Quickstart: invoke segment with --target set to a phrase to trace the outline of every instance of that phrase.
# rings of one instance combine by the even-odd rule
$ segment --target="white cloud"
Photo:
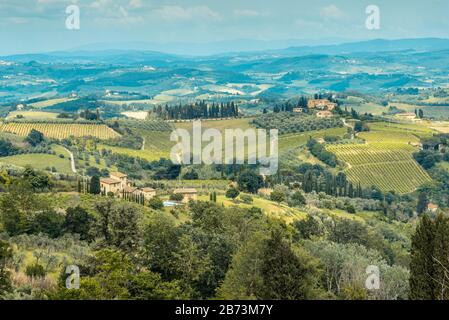
[[[324,7],[320,10],[320,14],[323,18],[328,19],[339,19],[344,17],[344,12],[335,5],[333,4],[330,5],[325,7]]]
[[[221,16],[216,12],[206,6],[184,7],[171,5],[169,6],[163,6],[153,11],[154,15],[164,20],[168,21],[191,20],[196,18],[206,20],[221,20]]]

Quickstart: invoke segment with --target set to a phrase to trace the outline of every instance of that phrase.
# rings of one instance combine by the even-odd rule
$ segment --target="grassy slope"
[[[65,150],[61,146],[54,145],[52,148],[56,151],[56,155],[44,154],[24,154],[0,158],[0,163],[22,167],[29,165],[36,169],[40,170],[44,170],[49,167],[55,167],[58,172],[66,174],[70,174],[73,172],[71,170],[69,156]],[[63,154],[65,158],[60,158],[58,154]]]
[[[279,218],[283,220],[287,223],[290,223],[296,220],[304,218],[306,215],[306,213],[295,208],[291,208],[284,204],[278,204],[274,202],[257,196],[253,196],[253,203],[249,204],[245,204],[239,200],[233,201],[227,198],[223,195],[217,195],[217,204],[223,204],[225,207],[236,206],[247,208],[256,207],[262,209],[263,212],[269,216]],[[198,200],[208,201],[209,197],[208,195],[198,196]]]

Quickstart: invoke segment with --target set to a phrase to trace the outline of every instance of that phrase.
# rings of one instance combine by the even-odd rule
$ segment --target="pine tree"
[[[314,293],[317,286],[316,280],[319,276],[310,256],[301,250],[293,251],[290,245],[283,239],[280,231],[273,231],[270,239],[266,240],[262,255],[261,269],[262,285],[257,295],[259,299],[278,300],[282,299],[287,300],[303,300],[313,298]]]

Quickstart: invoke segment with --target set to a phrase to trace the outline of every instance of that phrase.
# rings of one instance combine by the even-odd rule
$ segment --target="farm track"
[[[72,172],[76,174],[77,173],[74,157],[73,153],[68,149],[66,147],[62,147],[66,150],[70,157],[71,164],[71,168]]]

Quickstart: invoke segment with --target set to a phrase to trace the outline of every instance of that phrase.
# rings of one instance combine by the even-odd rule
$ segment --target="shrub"
[[[36,263],[27,266],[25,272],[26,275],[33,278],[41,278],[45,277],[46,273],[44,267],[36,262]]]
[[[163,202],[160,198],[156,196],[156,197],[151,198],[148,203],[149,207],[150,207],[155,210],[159,210],[163,208],[164,207]]]
[[[243,202],[247,204],[251,204],[253,202],[253,198],[249,195],[242,194],[240,197],[240,198]]]
[[[169,199],[173,201],[177,201],[179,202],[183,200],[184,198],[185,197],[181,194],[171,194]]]
[[[229,188],[226,192],[225,196],[228,198],[233,199],[237,198],[240,193],[236,188],[230,187],[232,188]]]

